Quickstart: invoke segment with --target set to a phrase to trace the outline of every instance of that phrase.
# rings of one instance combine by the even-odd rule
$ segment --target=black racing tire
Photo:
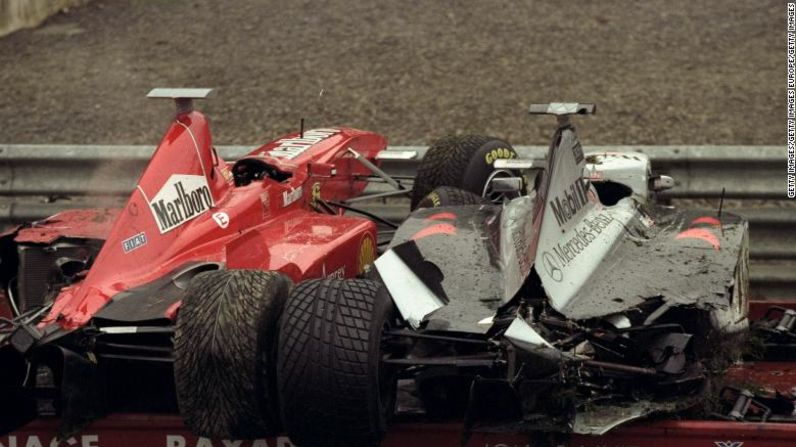
[[[293,443],[302,447],[378,446],[383,437],[394,407],[395,393],[395,379],[381,363],[381,339],[383,330],[394,317],[394,308],[386,290],[380,282],[364,279],[326,279],[301,282],[293,291],[286,306],[280,329],[277,374],[283,422],[287,433]]]
[[[431,208],[451,206],[477,205],[490,203],[480,196],[464,190],[454,187],[446,186],[442,186],[435,189],[424,198],[418,202],[415,208]]]
[[[489,176],[493,171],[493,164],[496,159],[507,158],[517,158],[517,153],[508,142],[494,137],[475,135],[442,137],[431,145],[420,164],[415,179],[411,203],[411,208],[415,209],[418,205],[427,195],[440,186],[449,186],[456,187],[480,196]]]
[[[174,373],[178,405],[187,427],[197,435],[225,439],[250,439],[277,434],[280,429],[275,373],[276,341],[278,334],[278,322],[290,291],[291,281],[279,272],[248,270],[219,270],[199,274],[192,279],[183,297],[176,322],[174,348]]]

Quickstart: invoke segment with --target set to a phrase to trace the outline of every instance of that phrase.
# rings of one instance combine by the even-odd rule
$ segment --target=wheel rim
[[[516,176],[511,172],[504,169],[498,169],[491,173],[487,179],[482,192],[482,197],[488,200],[492,203],[497,203],[495,204],[503,203],[505,199],[512,199],[504,193],[494,191],[491,184],[492,180],[496,178],[510,178]]]

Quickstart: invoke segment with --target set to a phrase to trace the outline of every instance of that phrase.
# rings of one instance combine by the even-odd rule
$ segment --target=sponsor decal
[[[563,279],[563,272],[559,266],[555,256],[548,252],[544,252],[542,257],[543,259],[543,265],[548,276],[557,282],[561,282]]]
[[[531,254],[532,235],[528,233],[534,231],[527,225],[531,210],[526,204],[525,206],[506,206],[503,213],[505,217],[501,227],[509,234],[511,244],[513,245],[514,250],[520,270],[524,274],[530,271],[533,261]],[[491,219],[488,219],[486,224],[491,226]]]
[[[187,175],[173,174],[155,196],[149,204],[152,213],[161,234],[168,232],[199,216],[210,210],[214,205],[214,201],[206,179],[203,175]]]
[[[292,159],[300,155],[315,144],[340,132],[339,129],[327,128],[325,129],[316,129],[305,131],[302,137],[280,139],[276,142],[277,146],[268,152],[267,155],[276,158]]]
[[[203,437],[186,436],[175,434],[166,434],[165,447],[297,447],[285,436],[264,439],[244,440],[223,440],[211,439]]]
[[[328,275],[324,273],[324,278],[344,279],[345,277],[345,266],[341,266],[341,267],[334,271],[328,274]],[[325,272],[325,263],[323,267],[324,268],[324,272]]]
[[[512,229],[510,234],[518,260],[520,268],[520,271],[525,272],[529,271],[531,267],[532,261],[530,257],[529,242],[526,232],[526,227],[523,225],[515,225]]]
[[[441,205],[441,199],[438,193],[434,192],[432,192],[426,197],[429,198],[432,203],[433,207],[440,207]]]
[[[574,229],[574,235],[568,240],[562,243],[557,243],[553,250],[558,267],[562,268],[566,266],[591,244],[597,237],[615,218],[608,215],[598,215],[593,217],[584,219],[582,224]]]
[[[572,147],[573,155],[577,164],[579,164],[583,162],[584,158],[584,154],[580,142],[578,142]]]
[[[553,198],[550,202],[551,208],[559,226],[563,226],[567,222],[588,202],[587,189],[580,177],[564,189],[563,193]]]
[[[267,219],[270,214],[270,199],[269,194],[267,191],[260,194],[260,201],[262,209],[262,215],[263,219]]]
[[[498,159],[509,159],[516,158],[517,154],[513,151],[507,148],[502,147],[493,149],[485,154],[485,160],[486,164],[491,165]]]
[[[220,170],[221,175],[225,180],[228,184],[233,184],[234,180],[233,176],[228,166],[224,165]]]
[[[373,238],[368,232],[363,238],[360,244],[360,247],[358,259],[358,273],[363,273],[367,266],[371,264],[375,261],[375,244]]]
[[[213,214],[212,216],[213,220],[217,223],[219,227],[223,229],[227,228],[230,222],[230,219],[227,213],[222,211],[223,212],[218,212]]]
[[[56,436],[22,435],[8,435],[5,439],[8,441],[0,441],[0,446],[17,447],[43,447],[47,446],[52,447],[64,446],[75,447],[100,447],[99,436],[95,434],[85,434],[87,435],[75,436],[60,440]]]
[[[311,195],[312,204],[315,204],[317,200],[321,199],[321,186],[319,182],[315,182],[312,186]]]
[[[714,443],[716,447],[742,447],[744,443],[745,442],[739,441],[715,441]]]
[[[125,254],[129,253],[147,244],[147,238],[145,232],[141,232],[129,238],[122,241],[122,247]]]
[[[303,187],[299,186],[291,191],[283,191],[283,207],[286,207],[292,204],[301,198],[303,194]]]

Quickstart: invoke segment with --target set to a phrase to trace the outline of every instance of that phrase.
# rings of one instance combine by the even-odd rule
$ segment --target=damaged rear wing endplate
[[[529,114],[534,115],[538,115],[543,114],[556,116],[558,124],[560,128],[565,127],[570,125],[569,115],[588,115],[596,113],[596,105],[592,103],[536,103],[529,106]]]
[[[596,105],[592,103],[534,103],[529,106],[529,114],[535,115],[538,114],[544,114],[560,116],[571,115],[576,115],[596,114]]]

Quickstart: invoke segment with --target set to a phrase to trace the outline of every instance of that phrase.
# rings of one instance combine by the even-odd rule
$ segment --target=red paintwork
[[[125,415],[111,416],[93,424],[74,437],[57,444],[49,444],[57,432],[57,420],[42,420],[36,421],[8,436],[0,437],[0,444],[4,447],[46,446],[115,447],[230,447],[288,447],[293,445],[285,436],[253,441],[222,441],[196,437],[185,428],[179,416],[151,415]],[[780,447],[796,445],[796,424],[758,423],[743,423],[723,421],[703,421],[687,420],[647,422],[620,428],[604,436],[573,436],[553,445],[564,447],[717,447],[716,442],[743,442],[742,447]],[[383,442],[381,447],[461,447],[462,427],[460,423],[400,423],[393,426]],[[466,447],[533,447],[528,437],[523,435],[476,434],[469,439]]]
[[[675,238],[679,240],[682,239],[698,239],[710,243],[715,250],[720,250],[720,242],[717,236],[709,230],[702,228],[690,228],[679,233]]]
[[[411,239],[415,241],[429,236],[441,234],[451,235],[455,235],[457,231],[455,226],[452,225],[452,224],[444,223],[437,224],[431,225],[420,230],[413,235]]]
[[[61,212],[42,221],[36,222],[29,227],[19,229],[14,240],[19,243],[42,243],[46,244],[54,242],[56,239],[64,237],[75,238],[104,239],[108,234],[120,211],[119,209],[84,209],[80,210],[69,210]]]
[[[792,309],[796,310],[796,299],[792,299],[790,300],[751,300],[750,303],[749,315],[748,316],[751,321],[755,321],[761,319],[770,307],[775,306]]]
[[[448,212],[440,212],[427,217],[426,219],[429,220],[454,220],[456,219],[456,215],[454,213]]]
[[[747,362],[742,366],[731,368],[727,373],[725,377],[727,382],[737,384],[741,386],[752,384],[763,387],[772,392],[777,391],[783,394],[789,394],[796,385],[796,362],[764,362]]]
[[[4,291],[0,291],[0,317],[11,319],[15,316],[14,315],[10,306],[8,303],[8,300]]]
[[[694,219],[691,223],[691,225],[704,224],[710,225],[716,227],[721,227],[721,222],[718,218],[710,216],[704,216]]]
[[[99,237],[106,241],[95,262],[83,281],[63,289],[40,326],[56,324],[66,329],[73,329],[83,325],[117,293],[155,280],[189,262],[201,261],[226,263],[227,267],[274,270],[282,271],[294,281],[335,273],[348,277],[355,276],[360,268],[357,255],[365,237],[375,241],[376,226],[373,222],[360,218],[319,214],[311,206],[313,189],[325,200],[342,200],[361,194],[366,184],[351,177],[371,173],[345,151],[351,147],[373,162],[378,152],[386,148],[386,139],[378,134],[346,128],[315,144],[293,159],[269,157],[268,153],[278,142],[266,144],[250,154],[292,174],[291,178],[281,183],[269,178],[240,187],[234,187],[228,165],[213,152],[208,122],[201,113],[194,111],[178,115],[171,124],[125,206],[120,210],[99,214],[95,211],[68,211],[52,217],[42,224],[17,232],[16,241],[47,243],[63,236],[78,237]],[[162,233],[149,205],[162,190],[175,195],[176,187],[167,183],[172,175],[194,176],[192,181],[206,182],[214,207]],[[333,165],[337,173],[331,177],[314,177],[310,173],[312,163]],[[146,235],[147,243],[126,253],[121,242],[141,233]],[[212,216],[220,211],[227,214],[218,218],[226,225],[219,224]],[[173,305],[166,314],[173,318],[177,311]]]

